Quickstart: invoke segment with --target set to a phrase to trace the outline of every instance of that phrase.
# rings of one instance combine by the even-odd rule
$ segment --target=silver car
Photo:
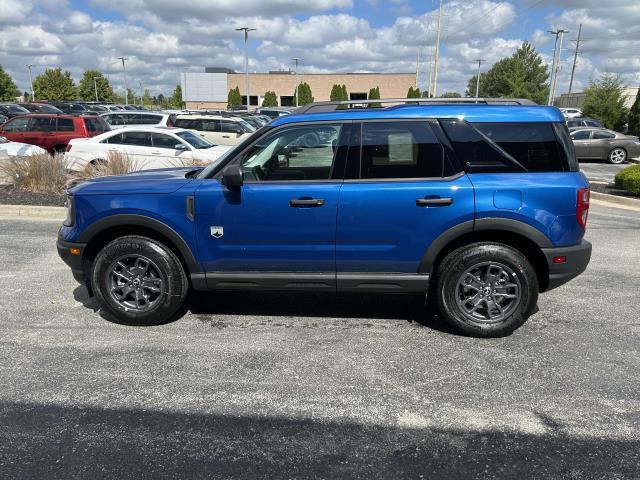
[[[629,158],[640,156],[640,142],[638,137],[627,135],[607,129],[599,128],[585,128],[571,131],[570,135],[573,141],[576,153],[576,157],[580,159],[604,159],[613,164],[620,164],[624,162]]]

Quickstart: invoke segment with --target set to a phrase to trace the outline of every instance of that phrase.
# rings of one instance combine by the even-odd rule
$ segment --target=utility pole
[[[553,64],[552,64],[550,84],[550,89],[548,101],[548,105],[552,105],[555,98],[555,92],[557,84],[557,74],[559,70],[560,66],[560,56],[562,45],[562,41],[564,33],[568,33],[568,31],[561,29],[554,31],[550,31],[548,32],[556,36],[555,42]]]
[[[141,81],[139,81],[140,92],[140,106],[143,106],[143,86]]]
[[[419,88],[419,79],[421,55],[421,49],[418,49],[417,59],[416,64],[416,81],[415,79],[416,88]]]
[[[476,88],[475,97],[479,98],[480,78],[480,73],[481,63],[486,60],[482,59],[476,59],[475,61],[478,63],[477,74]]]
[[[121,60],[123,69],[123,75],[125,94],[125,104],[128,104],[128,91],[126,75],[125,61],[129,59],[125,57],[118,57],[119,60]]]
[[[96,102],[99,102],[97,86],[96,79],[96,77],[92,77],[92,78],[94,85],[94,89]]]
[[[437,28],[436,41],[435,51],[434,68],[434,73],[432,95],[433,97],[437,97],[437,87],[438,65],[439,60],[440,40],[441,27],[442,9],[442,0],[439,0],[439,8]]]
[[[575,40],[575,44],[576,44],[573,63],[568,91],[569,95],[570,94],[572,90],[572,86],[574,78],[575,70],[577,62],[581,40],[581,32],[582,24],[579,24],[579,28],[578,33],[577,40]]]
[[[29,69],[30,84],[31,88],[32,101],[35,101],[35,96],[33,84],[32,74],[32,70],[31,70],[35,65],[30,64],[25,66]]]
[[[431,98],[432,96],[432,77],[433,69],[432,71],[434,56],[433,54],[429,56],[428,79],[428,93],[427,91],[428,97],[426,98]]]
[[[295,93],[296,105],[294,106],[298,107],[299,105],[298,90],[299,83],[297,75],[298,73],[298,65],[301,60],[300,58],[295,57],[291,59],[295,62],[295,68],[294,73],[296,82]]]
[[[247,111],[250,107],[250,87],[248,67],[248,32],[256,30],[255,28],[243,27],[234,29],[237,31],[243,31],[244,33],[245,62],[245,81],[246,95],[246,99]]]

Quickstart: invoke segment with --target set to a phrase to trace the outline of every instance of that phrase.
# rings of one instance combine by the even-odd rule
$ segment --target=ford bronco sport
[[[120,323],[140,325],[162,324],[180,315],[190,290],[256,290],[399,293],[426,296],[436,306],[440,315],[462,334],[489,338],[512,333],[535,311],[538,294],[557,287],[583,272],[590,259],[591,245],[583,240],[589,205],[589,184],[579,169],[563,115],[555,107],[539,106],[527,101],[497,99],[448,101],[422,99],[381,108],[343,108],[351,102],[330,102],[307,105],[291,115],[278,118],[223,155],[220,160],[202,169],[184,168],[150,171],[89,180],[68,190],[68,218],[60,229],[57,249],[79,282],[85,282],[107,315]]]

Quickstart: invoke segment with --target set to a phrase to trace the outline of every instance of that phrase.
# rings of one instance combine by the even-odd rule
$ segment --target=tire
[[[185,302],[189,287],[188,280],[182,265],[174,253],[162,244],[152,239],[140,236],[123,236],[112,241],[99,252],[92,266],[91,273],[91,286],[100,305],[109,319],[121,324],[141,326],[148,326],[166,323],[174,319]]]
[[[447,255],[440,264],[437,271],[435,295],[438,312],[448,324],[458,331],[469,336],[487,338],[503,337],[510,334],[523,324],[534,311],[537,303],[539,288],[537,276],[533,267],[521,252],[504,244],[496,243],[474,243],[457,249]]]
[[[608,161],[613,164],[621,164],[625,162],[627,158],[627,153],[625,149],[617,147],[611,150],[608,156]]]

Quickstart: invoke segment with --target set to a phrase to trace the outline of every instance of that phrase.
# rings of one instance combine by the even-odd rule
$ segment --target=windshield
[[[252,125],[246,121],[242,119],[239,119],[238,122],[239,123],[242,125],[245,130],[246,131],[251,133],[256,131],[256,128]]]
[[[182,132],[176,133],[176,135],[187,142],[192,146],[197,149],[205,149],[210,148],[215,146],[200,136],[188,131],[184,131]]]
[[[13,113],[28,113],[30,112],[26,109],[18,105],[8,104],[4,104],[6,105],[3,105],[7,110]]]

